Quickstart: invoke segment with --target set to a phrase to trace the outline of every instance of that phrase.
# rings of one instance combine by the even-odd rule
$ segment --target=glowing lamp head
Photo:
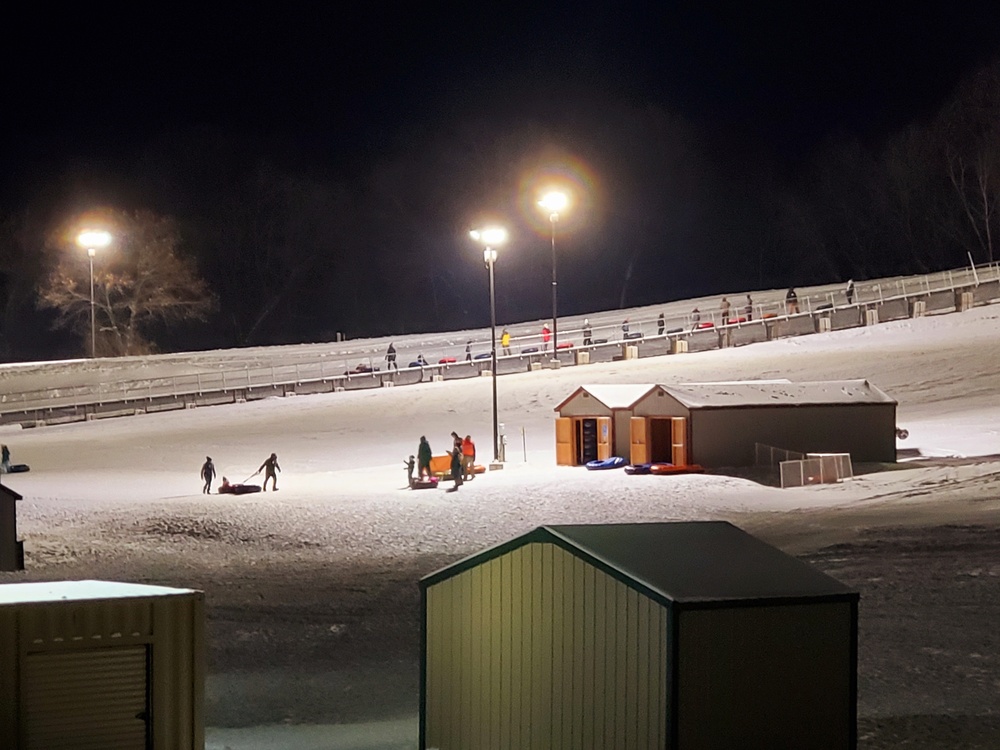
[[[77,241],[78,245],[91,251],[97,248],[103,248],[110,244],[111,240],[111,234],[105,231],[93,230],[85,230],[78,235]]]
[[[508,235],[506,229],[499,227],[489,227],[479,230],[474,230],[470,232],[471,238],[476,241],[481,242],[490,247],[503,244],[507,239]]]
[[[547,193],[538,201],[538,205],[545,210],[552,216],[556,216],[567,208],[569,201],[568,197],[565,193],[557,191],[552,191]]]

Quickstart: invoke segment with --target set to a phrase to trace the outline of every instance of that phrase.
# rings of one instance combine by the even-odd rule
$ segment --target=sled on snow
[[[650,474],[664,476],[671,475],[697,473],[705,473],[705,468],[697,464],[689,465],[676,465],[668,463],[653,463],[650,469]]]
[[[617,456],[614,456],[607,459],[588,461],[585,465],[588,470],[603,470],[619,468],[625,466],[627,462],[625,458]]]
[[[250,484],[242,484],[238,483],[234,484],[221,485],[218,489],[218,494],[230,494],[239,495],[260,492],[262,488],[258,485]]]
[[[438,487],[439,481],[438,477],[427,477],[423,478],[412,478],[410,482],[410,489],[416,490],[423,489],[434,489]]]
[[[26,472],[30,471],[30,466],[26,464],[13,464],[8,467],[0,472],[1,473],[19,473]]]

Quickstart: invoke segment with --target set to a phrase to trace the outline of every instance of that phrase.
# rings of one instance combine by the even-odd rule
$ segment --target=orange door
[[[572,419],[567,417],[561,417],[556,419],[556,459],[557,465],[565,465],[570,466],[575,465],[574,434]]]
[[[633,464],[640,464],[649,462],[649,456],[648,437],[647,433],[648,423],[647,419],[643,417],[631,417],[630,422],[630,462]]]
[[[598,456],[598,460],[604,460],[611,457],[612,433],[611,417],[597,417],[598,435],[597,444]]]
[[[687,466],[689,459],[688,455],[687,436],[687,419],[683,417],[673,417],[671,421],[672,445],[671,455],[673,464],[677,466]]]

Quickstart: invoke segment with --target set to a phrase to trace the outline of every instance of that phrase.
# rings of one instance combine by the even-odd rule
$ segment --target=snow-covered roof
[[[89,600],[119,598],[140,598],[192,593],[192,589],[181,589],[161,586],[96,580],[82,580],[78,581],[63,581],[20,583],[0,585],[0,606],[11,604]]]
[[[811,382],[749,381],[722,383],[687,383],[661,386],[664,390],[687,408],[695,409],[742,406],[810,405],[896,403],[892,398],[865,379],[852,380],[822,381]]]
[[[559,411],[571,400],[582,392],[586,392],[609,409],[628,409],[643,396],[656,386],[652,384],[597,384],[581,386],[555,408],[555,411]]]

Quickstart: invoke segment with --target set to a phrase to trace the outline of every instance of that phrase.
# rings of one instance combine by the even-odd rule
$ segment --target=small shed
[[[0,721],[6,750],[66,747],[192,750],[204,748],[204,599],[201,591],[126,583],[89,580],[0,585]]]
[[[0,484],[0,571],[17,571],[24,570],[24,558],[23,543],[17,539],[16,509],[16,503],[22,500],[22,496],[8,486]]]
[[[595,747],[688,749],[709,748],[844,750],[856,747],[857,645],[858,594],[836,580],[725,522],[544,526],[422,578],[423,644],[421,664],[420,749],[449,750],[506,747],[568,748]]]
[[[651,384],[640,385],[626,384],[582,385],[554,409],[560,415],[556,422],[556,449],[558,465],[582,465],[593,460],[603,460],[614,455],[627,457],[630,445],[630,423],[633,403],[655,386]]]
[[[687,462],[709,467],[750,466],[755,463],[755,447],[757,443],[802,453],[849,453],[854,462],[894,462],[896,458],[895,422],[897,402],[866,379],[812,382],[750,381],[661,385],[647,391],[632,406],[630,457],[633,463],[668,460],[673,448],[657,436],[663,434],[657,423],[680,418],[686,419]]]

